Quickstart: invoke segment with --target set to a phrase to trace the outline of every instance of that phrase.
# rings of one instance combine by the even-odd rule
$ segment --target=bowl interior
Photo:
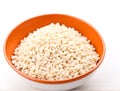
[[[4,50],[5,56],[9,64],[13,67],[11,61],[11,55],[12,55],[15,48],[17,47],[20,42],[20,40],[21,40],[31,32],[43,26],[47,25],[51,23],[57,23],[59,22],[61,24],[66,24],[64,25],[72,27],[74,28],[89,39],[96,49],[97,52],[100,56],[100,58],[103,58],[105,50],[104,42],[103,41],[101,37],[97,31],[96,33],[96,31],[92,26],[77,18],[71,16],[59,14],[47,14],[49,15],[44,15],[35,17],[28,20],[24,22],[19,25],[14,29],[11,32],[7,38],[4,46]]]

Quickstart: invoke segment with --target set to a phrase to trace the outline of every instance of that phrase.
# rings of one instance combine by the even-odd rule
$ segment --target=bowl
[[[37,16],[33,18],[27,20],[23,22],[13,29],[9,34],[5,42],[4,47],[4,54],[6,59],[8,63],[13,69],[15,71],[23,77],[26,78],[31,81],[38,84],[38,85],[40,89],[49,90],[53,91],[54,89],[55,91],[62,90],[66,90],[71,89],[77,87],[81,85],[89,79],[93,74],[96,70],[101,64],[104,58],[105,54],[105,45],[102,37],[98,31],[89,24],[82,20],[73,16],[62,14],[45,14],[47,15],[43,15]],[[38,28],[42,27],[51,23],[58,23],[58,22],[67,26],[75,28],[78,31],[89,39],[96,49],[97,52],[100,56],[100,58],[96,65],[93,69],[86,73],[75,78],[68,79],[66,80],[59,80],[55,81],[43,80],[31,77],[27,75],[15,68],[11,61],[11,56],[13,53],[15,48],[19,45],[20,41],[21,40],[31,32],[37,29]]]

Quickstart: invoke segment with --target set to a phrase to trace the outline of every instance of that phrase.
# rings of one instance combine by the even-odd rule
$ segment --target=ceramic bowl
[[[91,76],[101,64],[104,58],[105,52],[105,45],[102,37],[98,31],[89,24],[86,22],[80,19],[73,16],[61,14],[47,14],[45,15],[41,15],[27,20],[23,22],[13,29],[9,34],[5,42],[4,47],[4,51],[5,57],[8,63],[13,69],[14,70],[23,77],[28,79],[28,80],[32,81],[38,85],[40,89],[49,90],[53,91],[54,89],[55,91],[62,90],[66,90],[74,88],[79,86],[88,80]],[[97,64],[93,69],[86,73],[75,78],[65,80],[51,81],[47,80],[43,80],[31,77],[23,73],[14,67],[14,66],[11,61],[11,55],[12,55],[15,48],[19,45],[20,41],[21,40],[31,32],[37,29],[38,28],[42,27],[51,23],[57,23],[59,22],[61,24],[65,24],[67,26],[75,28],[78,31],[89,39],[96,49],[97,52],[100,56],[100,58]]]

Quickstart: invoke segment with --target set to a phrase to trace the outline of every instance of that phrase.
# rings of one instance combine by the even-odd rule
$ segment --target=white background
[[[120,36],[120,1],[118,0],[0,0],[0,91],[42,91],[32,86],[31,85],[27,80],[20,76],[10,68],[6,61],[4,57],[3,50],[3,46],[5,39],[10,31],[16,26],[20,23],[29,18],[43,14],[54,13],[58,13],[67,14],[78,17],[86,21],[92,25],[100,32],[104,39],[106,46],[106,55],[104,60],[102,64],[92,78],[86,83],[82,86],[76,89],[73,90],[76,91],[120,91],[120,40],[119,42]]]

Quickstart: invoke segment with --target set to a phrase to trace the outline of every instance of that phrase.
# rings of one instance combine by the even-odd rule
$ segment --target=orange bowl
[[[61,84],[68,83],[79,80],[83,78],[84,78],[89,75],[99,67],[103,60],[105,53],[105,45],[103,39],[99,33],[97,32],[95,28],[94,28],[90,25],[82,20],[78,18],[76,18],[72,16],[61,14],[45,14],[47,15],[43,15],[32,18],[27,20],[20,24],[11,31],[6,40],[4,46],[4,51],[5,57],[9,65],[18,73],[22,76],[26,78],[35,82],[46,84]],[[11,55],[13,54],[14,50],[19,44],[21,40],[31,32],[37,29],[38,28],[45,26],[51,23],[57,23],[59,22],[61,24],[65,24],[67,26],[75,28],[78,31],[89,39],[96,49],[97,52],[100,56],[100,58],[97,64],[93,69],[86,73],[75,78],[64,80],[53,81],[43,80],[31,77],[27,75],[26,75],[22,72],[15,68],[11,61]]]

